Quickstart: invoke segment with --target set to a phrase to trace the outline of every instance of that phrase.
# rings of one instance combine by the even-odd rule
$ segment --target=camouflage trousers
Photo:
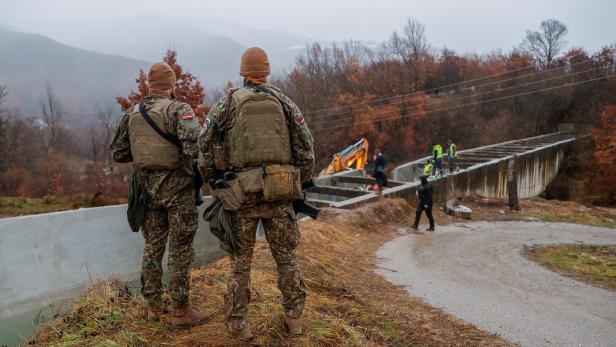
[[[296,219],[290,203],[283,203],[273,207],[267,206],[256,207],[232,213],[231,218],[232,226],[236,234],[238,250],[230,256],[231,260],[231,271],[225,298],[226,318],[228,326],[235,329],[243,329],[247,323],[248,308],[250,301],[250,274],[257,227],[259,220],[261,220],[270,249],[277,266],[278,274],[278,287],[282,294],[282,303],[286,315],[293,318],[299,318],[302,313],[306,296],[303,279],[300,273],[298,264],[294,251],[299,241],[299,232]]]
[[[188,302],[189,296],[189,269],[194,259],[193,240],[198,226],[198,215],[195,203],[194,191],[186,188],[174,197],[160,201],[150,199],[142,231],[145,241],[141,273],[142,293],[150,305],[162,305],[161,297],[162,291],[162,260],[168,241],[169,247],[168,265],[169,279],[169,290],[173,307],[180,307]]]

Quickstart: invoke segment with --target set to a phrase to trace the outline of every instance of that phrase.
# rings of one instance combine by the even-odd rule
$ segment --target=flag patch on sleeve
[[[300,124],[304,124],[305,122],[305,120],[304,115],[301,115],[299,119]]]
[[[193,114],[189,113],[182,115],[182,119],[186,120],[191,119],[193,118]]]

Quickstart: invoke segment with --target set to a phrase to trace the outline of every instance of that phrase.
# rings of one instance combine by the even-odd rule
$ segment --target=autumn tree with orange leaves
[[[177,61],[177,53],[172,50],[167,50],[164,56],[163,61],[167,63],[175,72],[177,79],[175,87],[175,94],[178,101],[187,103],[192,107],[201,124],[203,123],[204,117],[208,113],[208,108],[203,103],[205,99],[205,94],[204,89],[200,81],[193,75],[182,67]],[[116,100],[121,107],[123,111],[131,107],[141,101],[144,96],[148,95],[149,91],[147,83],[147,74],[142,69],[135,80],[137,84],[137,91],[131,91],[127,97],[117,97]]]
[[[616,182],[616,104],[611,104],[604,107],[601,116],[601,122],[600,127],[594,128],[592,132],[592,137],[595,142],[594,161],[595,159],[594,181],[594,186],[601,190],[602,195],[609,197],[607,201],[602,201],[607,204],[616,204],[616,185],[613,183]]]

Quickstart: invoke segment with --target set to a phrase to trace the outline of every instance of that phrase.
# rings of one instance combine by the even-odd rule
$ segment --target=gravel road
[[[412,295],[423,298],[428,303],[488,331],[525,346],[616,346],[616,293],[587,285],[544,268],[525,258],[521,253],[524,245],[562,243],[616,244],[616,230],[561,223],[525,222],[476,222],[437,227],[437,233],[413,234],[404,234],[383,245],[377,252],[379,259],[377,272],[394,284],[405,286]]]

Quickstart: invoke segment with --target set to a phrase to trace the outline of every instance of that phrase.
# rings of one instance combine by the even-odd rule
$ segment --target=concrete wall
[[[0,219],[0,318],[8,317],[72,297],[85,287],[93,279],[113,276],[124,280],[138,280],[144,242],[141,233],[132,233],[126,221],[126,205],[110,206],[28,216]],[[196,261],[202,263],[218,257],[223,254],[218,247],[218,241],[209,231],[206,223],[201,218],[195,241]],[[212,200],[207,197],[204,206]]]

